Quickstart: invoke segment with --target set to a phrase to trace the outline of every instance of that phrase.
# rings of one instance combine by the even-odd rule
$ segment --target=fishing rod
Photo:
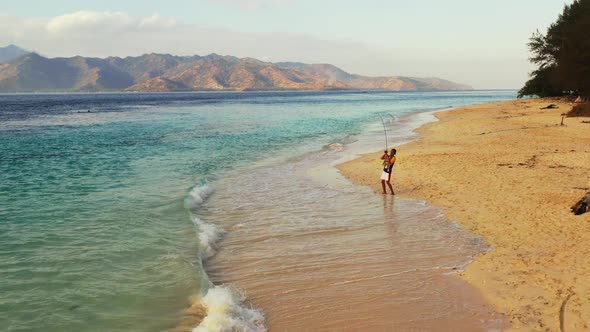
[[[386,149],[385,149],[387,152],[388,148],[388,137],[386,127],[384,120],[382,116],[379,117],[381,118],[384,130],[384,135],[385,137]]]

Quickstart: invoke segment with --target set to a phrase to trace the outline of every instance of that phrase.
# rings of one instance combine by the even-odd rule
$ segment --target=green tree
[[[535,31],[528,44],[531,54],[530,61],[539,67],[531,73],[531,78],[519,92],[519,97],[534,95],[540,96],[579,95],[590,97],[590,0],[576,0],[571,4],[565,6],[557,21],[552,24],[545,35]]]

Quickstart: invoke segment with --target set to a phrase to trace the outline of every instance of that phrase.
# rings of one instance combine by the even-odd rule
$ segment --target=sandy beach
[[[553,99],[532,99],[494,103],[461,108],[436,114],[439,121],[425,125],[418,130],[422,138],[417,141],[398,147],[398,160],[392,181],[399,196],[426,200],[431,204],[442,208],[448,218],[457,222],[468,231],[484,237],[492,251],[481,255],[458,276],[480,289],[485,299],[499,312],[509,316],[512,330],[580,331],[590,329],[590,250],[587,245],[590,241],[590,213],[574,217],[569,208],[590,189],[590,124],[581,122],[588,118],[567,118],[561,127],[561,114],[570,110],[573,104]],[[342,174],[356,183],[373,187],[377,193],[381,192],[379,181],[380,167],[381,151],[338,166]],[[558,105],[558,109],[540,109],[551,103]]]

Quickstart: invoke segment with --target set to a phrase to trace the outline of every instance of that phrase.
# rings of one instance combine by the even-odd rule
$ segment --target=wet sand
[[[205,266],[215,284],[230,284],[244,291],[251,305],[263,311],[266,317],[265,326],[271,331],[481,331],[498,330],[506,326],[505,320],[488,306],[477,290],[453,275],[487,248],[480,237],[474,236],[446,219],[438,209],[419,201],[374,194],[369,188],[354,185],[342,177],[329,165],[340,153],[332,151],[292,161],[279,173],[275,167],[258,169],[236,174],[236,178],[227,178],[217,184],[218,190],[205,205],[207,213],[202,216],[227,230],[218,252]]]
[[[420,140],[398,147],[398,163],[394,172],[393,181],[399,196],[423,199],[436,206],[441,207],[448,218],[457,222],[468,231],[482,236],[494,250],[481,255],[458,276],[480,289],[485,300],[510,318],[512,330],[534,331],[575,331],[588,330],[590,322],[590,237],[590,213],[575,217],[569,209],[590,187],[590,124],[581,122],[589,118],[565,118],[565,126],[560,126],[561,114],[571,109],[571,104],[551,99],[534,99],[495,103],[462,108],[436,114],[440,121],[422,127],[417,131],[423,136]],[[370,186],[380,194],[380,153],[374,153],[338,166],[342,174],[356,183]],[[559,109],[539,109],[551,103],[557,104]]]

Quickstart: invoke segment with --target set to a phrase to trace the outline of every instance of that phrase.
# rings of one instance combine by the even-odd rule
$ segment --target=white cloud
[[[62,34],[88,30],[130,26],[133,22],[133,19],[127,14],[119,12],[95,12],[81,11],[74,13],[63,15],[50,19],[47,25],[47,29],[50,33],[57,34]]]
[[[360,42],[344,42],[323,40],[309,35],[286,33],[247,33],[221,28],[211,28],[179,22],[173,19],[159,16],[134,17],[122,12],[97,12],[81,11],[50,18],[22,18],[0,15],[0,46],[14,44],[50,57],[80,55],[94,57],[119,56],[134,56],[153,52],[180,55],[204,55],[212,53],[242,57],[251,57],[273,62],[284,61],[297,61],[309,63],[331,63],[347,71],[364,75],[383,76],[401,74],[411,76],[435,76],[481,87],[518,87],[526,78],[520,66],[526,66],[526,59],[510,61],[493,57],[474,62],[473,57],[467,54],[451,53],[441,56],[441,50],[424,50],[421,56],[409,47],[385,50]],[[271,0],[245,0],[252,4],[275,3]],[[506,76],[514,76],[513,83],[506,82]],[[491,72],[484,68],[504,68]],[[234,3],[238,0],[216,0]],[[512,72],[519,72],[518,77]]]
[[[176,20],[155,15],[144,17],[135,17],[119,12],[97,12],[81,11],[46,19],[25,19],[7,16],[0,17],[0,45],[12,43],[38,52],[47,56],[68,56],[79,55],[99,57],[137,55],[154,52],[185,55],[217,53],[245,57],[267,58],[274,61],[293,60],[315,62],[327,62],[345,51],[354,49],[357,53],[368,47],[363,44],[326,41],[307,35],[283,33],[246,33],[220,28],[210,28],[177,22]]]
[[[139,22],[138,26],[141,28],[172,28],[178,25],[178,23],[175,19],[165,18],[162,17],[156,14],[153,15],[148,17],[142,18]]]
[[[102,34],[116,32],[127,32],[149,28],[160,29],[169,29],[175,27],[177,24],[176,20],[172,19],[163,18],[156,14],[147,17],[139,18],[132,17],[126,13],[118,12],[102,12],[80,11],[55,17],[50,19],[46,26],[48,32],[55,34],[65,34],[96,33]]]
[[[209,2],[216,3],[228,6],[240,8],[240,9],[251,10],[271,8],[278,7],[283,7],[290,4],[294,0],[209,0]]]

